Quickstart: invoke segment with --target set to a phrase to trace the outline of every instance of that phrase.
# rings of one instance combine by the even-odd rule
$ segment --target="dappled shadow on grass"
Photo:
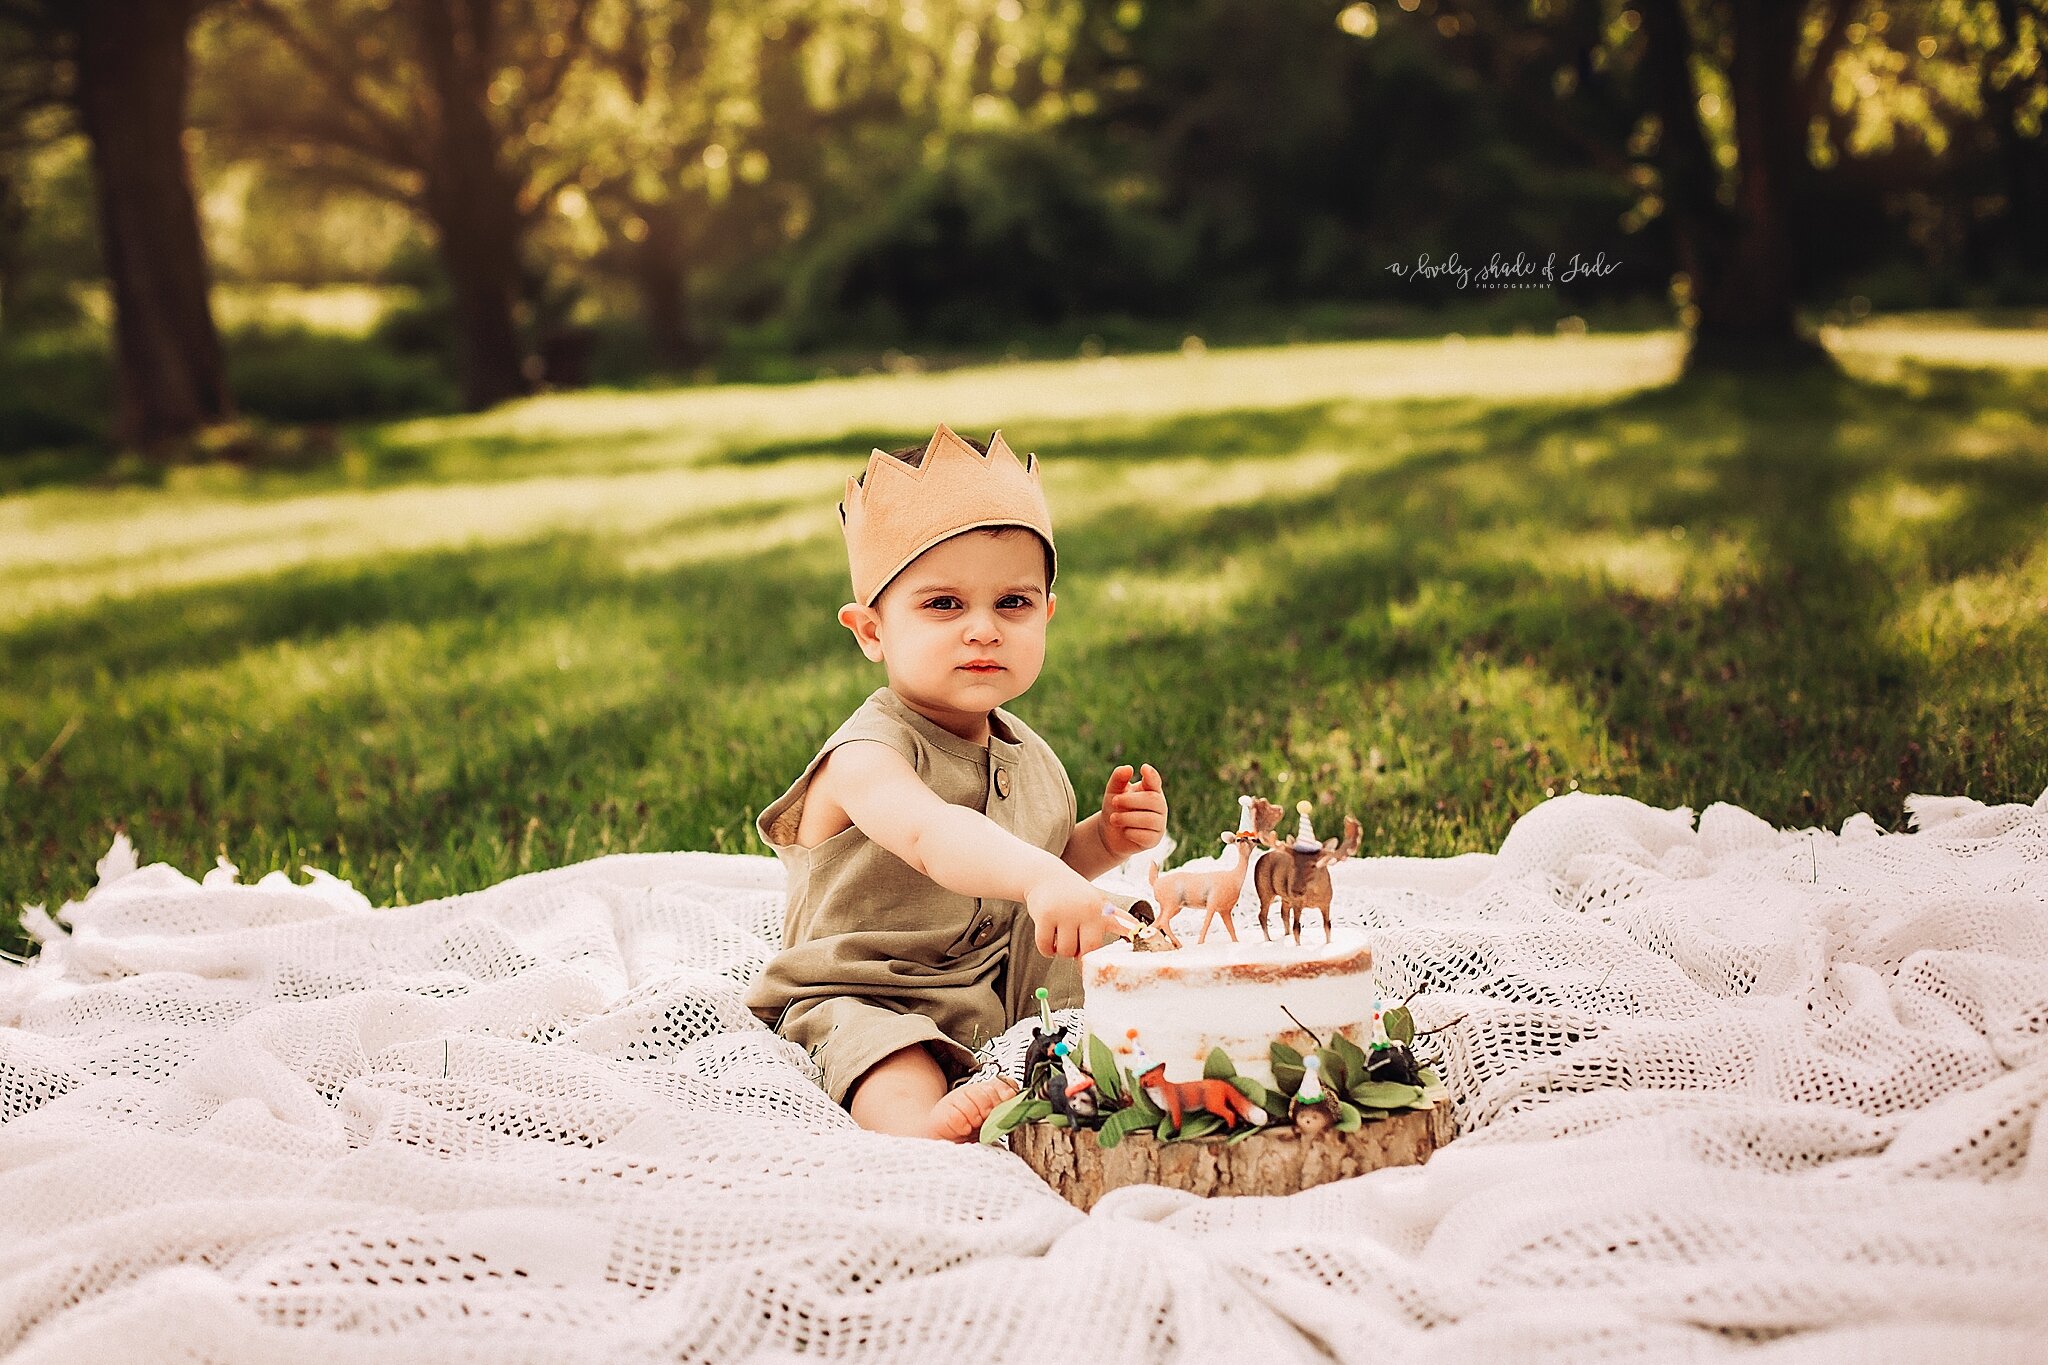
[[[81,683],[98,675],[125,680],[151,671],[202,669],[282,641],[310,649],[339,634],[368,632],[395,625],[424,629],[438,622],[470,622],[485,630],[494,618],[517,619],[549,605],[560,607],[622,592],[640,601],[658,600],[666,589],[660,577],[623,576],[590,536],[554,533],[509,544],[459,550],[441,550],[293,568],[258,577],[112,599],[81,610],[47,613],[23,625],[0,629],[0,660],[11,676],[42,687]],[[666,521],[644,531],[644,539],[739,531],[768,522],[791,509],[788,499],[719,508]]]
[[[1081,424],[1035,422],[1027,434],[1006,434],[1005,440],[1019,456],[1043,450],[1047,459],[1131,462],[1195,457],[1220,461],[1291,455],[1321,436],[1355,436],[1346,426],[1333,420],[1337,404],[1320,403],[1282,410],[1257,409],[1206,413],[1157,421],[1097,421]],[[772,464],[794,459],[836,458],[856,460],[872,450],[894,451],[929,441],[930,431],[869,429],[793,440],[734,444],[718,461],[739,466]],[[970,427],[959,434],[985,441],[993,433]],[[1444,407],[1443,400],[1423,400],[1399,407]]]
[[[2025,379],[1929,373],[1923,391],[1847,380],[1684,384],[1600,404],[1338,404],[1246,415],[1205,445],[1212,417],[1071,434],[1063,459],[1105,475],[1063,485],[1061,607],[1044,676],[1015,706],[1067,759],[1086,813],[1115,761],[1145,758],[1168,773],[1177,841],[1203,852],[1242,789],[1323,800],[1366,818],[1370,852],[1432,854],[1495,846],[1518,813],[1571,782],[1667,805],[1734,799],[1779,824],[1832,823],[1861,808],[1894,825],[1911,789],[2028,799],[2048,761],[2042,724],[2048,629],[2026,603],[2041,596],[2048,389]],[[89,606],[0,634],[12,694],[0,711],[17,742],[0,795],[0,884],[14,901],[78,895],[114,822],[128,823],[145,852],[197,871],[221,848],[253,872],[303,857],[355,877],[379,902],[470,889],[521,870],[626,847],[749,848],[749,822],[879,678],[832,618],[845,593],[843,554],[826,517],[820,534],[688,559],[648,550],[768,524],[794,507],[787,499],[707,512],[627,535],[569,535],[313,568]],[[1903,607],[1967,573],[2010,610],[1943,625],[1938,657],[1895,626]],[[1355,453],[1309,487],[1253,481],[1306,445]],[[1162,462],[1159,486],[1118,482],[1138,466],[1229,450],[1206,475],[1236,499],[1192,499],[1183,466]],[[38,759],[74,716],[82,718],[67,746]]]

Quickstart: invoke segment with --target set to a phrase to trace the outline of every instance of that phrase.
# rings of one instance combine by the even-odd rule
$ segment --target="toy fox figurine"
[[[1164,1076],[1165,1063],[1156,1063],[1140,1074],[1139,1080],[1146,1094],[1167,1113],[1177,1128],[1181,1125],[1184,1113],[1197,1112],[1212,1114],[1222,1119],[1226,1128],[1234,1129],[1240,1117],[1256,1126],[1268,1122],[1268,1114],[1227,1081],[1211,1079],[1182,1083],[1167,1081]]]

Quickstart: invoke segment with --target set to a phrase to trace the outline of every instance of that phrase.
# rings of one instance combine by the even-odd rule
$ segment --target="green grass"
[[[152,487],[44,487],[0,500],[0,908],[80,896],[113,830],[195,875],[223,853],[252,877],[311,861],[354,881],[379,903],[423,900],[608,851],[689,848],[760,852],[750,822],[879,677],[832,618],[847,589],[832,500],[871,443],[917,439],[939,417],[1043,453],[1061,541],[1061,604],[1046,673],[1015,708],[1052,740],[1089,808],[1111,764],[1144,758],[1167,775],[1175,839],[1204,852],[1243,788],[1359,813],[1370,853],[1437,854],[1495,847],[1515,818],[1551,791],[1616,791],[1662,806],[1733,800],[1780,824],[1833,824],[1860,809],[1895,827],[1910,790],[2031,801],[2048,764],[2048,370],[1930,368],[1897,336],[1855,352],[1846,379],[1671,385],[1675,338],[1641,337],[1333,345],[885,376],[795,386],[551,397],[484,415],[358,429],[328,463],[292,472],[185,468]]]

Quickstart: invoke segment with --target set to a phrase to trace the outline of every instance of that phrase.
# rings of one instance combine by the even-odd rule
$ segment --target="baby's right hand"
[[[1040,881],[1028,894],[1024,905],[1036,925],[1036,945],[1041,954],[1050,957],[1077,957],[1100,946],[1111,933],[1110,913],[1114,908],[1100,890],[1076,874]]]

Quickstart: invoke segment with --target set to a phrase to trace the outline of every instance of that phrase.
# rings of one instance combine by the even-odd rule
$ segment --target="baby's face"
[[[887,586],[871,610],[851,605],[840,614],[870,659],[885,663],[891,687],[923,710],[982,714],[1021,695],[1034,683],[1043,665],[1047,626],[1057,601],[1047,588],[1044,546],[1035,534],[971,531],[947,539],[918,557]]]

